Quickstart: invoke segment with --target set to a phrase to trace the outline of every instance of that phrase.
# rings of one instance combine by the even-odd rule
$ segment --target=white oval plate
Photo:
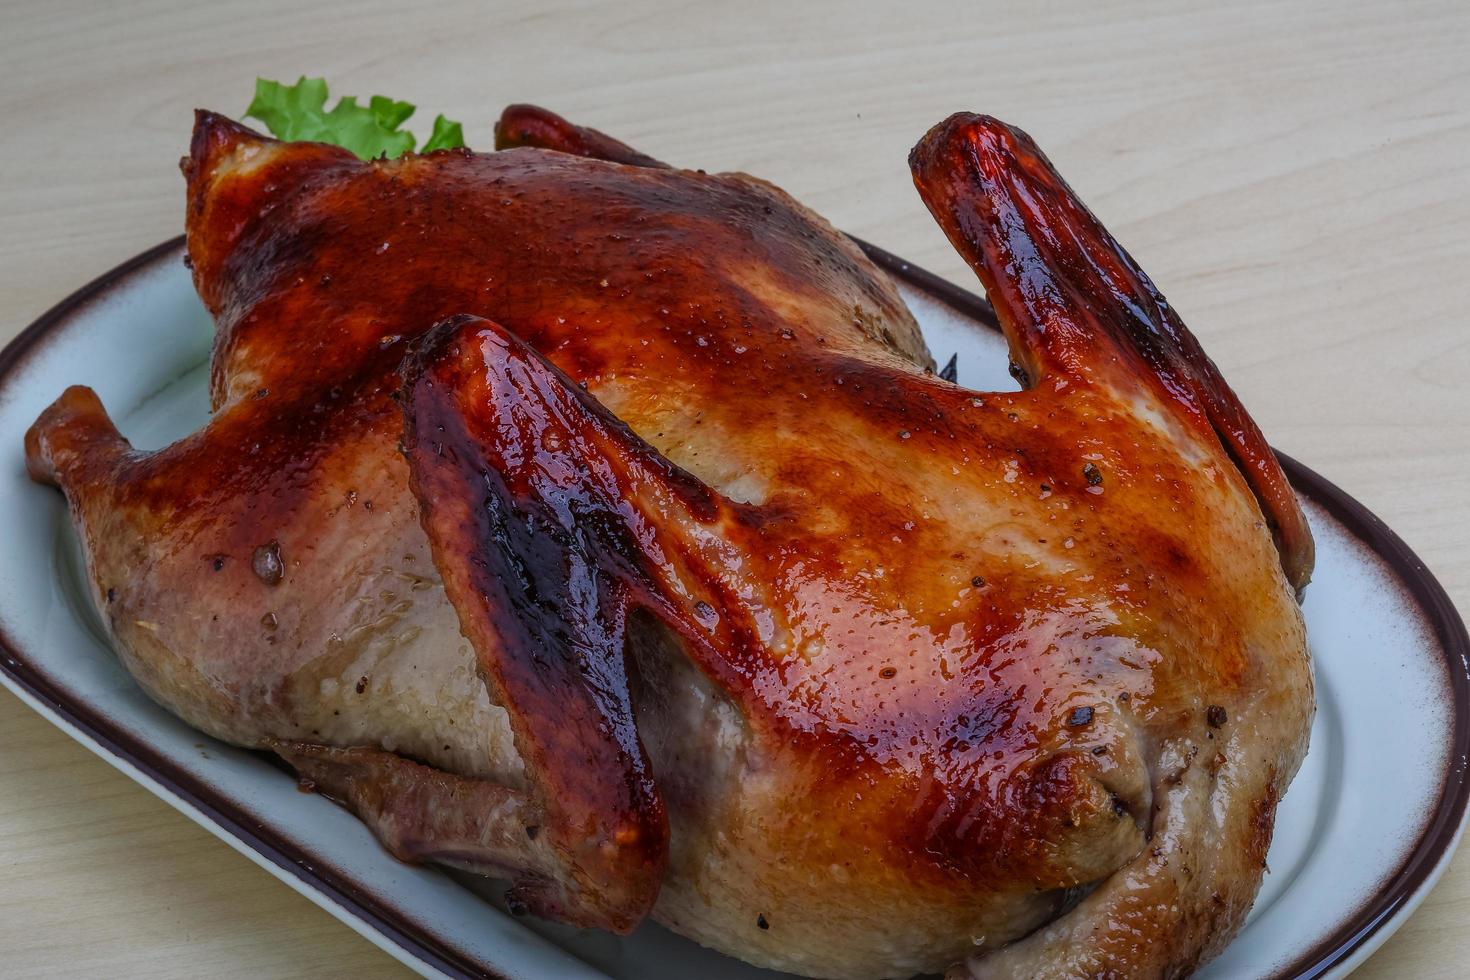
[[[213,330],[181,262],[182,244],[177,239],[154,248],[85,287],[37,321],[0,355],[0,512],[9,531],[0,561],[0,681],[69,734],[423,976],[702,978],[776,977],[699,947],[650,923],[626,939],[506,916],[493,881],[398,863],[383,851],[360,822],[324,798],[298,792],[294,778],[264,755],[221,744],[189,728],[149,700],[115,661],[82,585],[79,557],[60,495],[25,478],[21,435],[42,409],[69,384],[91,385],[139,448],[156,448],[198,428],[207,418],[206,365]],[[1295,461],[1283,460],[1304,501],[1317,541],[1317,568],[1304,605],[1318,685],[1319,706],[1307,760],[1280,807],[1265,885],[1245,929],[1224,954],[1198,974],[1207,977],[1343,977],[1400,926],[1442,873],[1464,827],[1470,722],[1470,641],[1443,591],[1403,542],[1353,499]],[[870,246],[869,253],[894,274],[940,362],[957,351],[960,381],[977,389],[1010,389],[1004,346],[983,301]]]

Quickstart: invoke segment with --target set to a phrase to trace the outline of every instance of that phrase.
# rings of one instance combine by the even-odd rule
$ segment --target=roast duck
[[[1261,882],[1276,806],[1304,755],[1315,700],[1298,598],[1313,565],[1312,539],[1295,496],[1261,434],[1162,294],[1074,195],[1028,136],[988,116],[957,114],[928,131],[909,158],[920,196],[981,280],[1004,328],[1021,391],[973,392],[942,378],[893,284],[851,241],[777,188],[752,176],[676,169],[543,110],[516,105],[499,121],[495,153],[456,150],[366,162],[334,146],[274,140],[201,111],[186,160],[188,263],[216,326],[207,426],[157,453],[132,450],[89,388],[68,389],[26,435],[30,475],[62,489],[84,545],[93,598],[127,668],[156,701],[215,738],[276,753],[309,785],[356,811],[394,855],[510,878],[509,909],[624,934],[650,916],[682,935],[755,964],[818,977],[897,977],[949,968],[955,977],[1180,977],[1219,951],[1240,927]]]

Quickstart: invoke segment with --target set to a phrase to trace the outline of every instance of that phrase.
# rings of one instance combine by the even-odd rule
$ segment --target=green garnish
[[[328,88],[324,79],[302,76],[294,86],[257,78],[255,96],[244,115],[262,121],[274,136],[282,140],[323,142],[342,146],[363,159],[393,158],[414,150],[417,140],[413,133],[399,127],[415,112],[415,106],[379,95],[372,96],[367,106],[359,105],[353,96],[342,96],[330,111],[326,110]],[[432,133],[420,152],[466,146],[462,126],[439,115],[434,120]]]
[[[419,152],[425,153],[442,149],[466,147],[462,125],[458,122],[450,121],[441,114],[436,116],[431,134]]]

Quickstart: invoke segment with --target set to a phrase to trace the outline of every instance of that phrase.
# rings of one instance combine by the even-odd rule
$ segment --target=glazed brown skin
[[[1278,544],[1285,573],[1299,593],[1306,588],[1314,561],[1314,543],[1296,497],[1262,434],[1191,333],[1145,273],[1080,202],[1028,136],[986,117],[961,112],[935,127],[909,156],[915,183],[956,248],[970,261],[992,300],[1028,378],[1039,378],[1043,373],[1080,374],[1094,370],[1106,356],[1125,360],[1120,369],[1132,378],[1152,381],[1179,412],[1217,435],[1259,501]]]
[[[531,105],[517,104],[505,108],[495,127],[495,149],[502,150],[523,147],[545,148],[582,157],[643,167],[667,169],[667,165],[595,129],[575,125],[556,115]]]
[[[370,821],[399,856],[452,862],[516,878],[513,903],[570,921],[626,931],[648,913],[694,939],[760,964],[822,976],[887,977],[955,967],[976,976],[1180,976],[1229,941],[1258,889],[1275,806],[1303,755],[1313,702],[1302,622],[1292,594],[1310,573],[1310,534],[1269,448],[1173,312],[1023,135],[986,117],[956,116],[928,134],[912,158],[920,193],[986,284],[1030,387],[981,395],[940,380],[894,289],[851,244],[779,191],[749,177],[682,172],[532,107],[511,107],[496,132],[500,154],[442,153],[366,164],[335,148],[272,141],[203,113],[188,160],[190,253],[200,293],[218,321],[209,427],[159,454],[132,454],[88,392],[68,391],[27,436],[31,473],[63,487],[85,538],[98,601],[129,667],[162,703],[222,738],[271,748]]]

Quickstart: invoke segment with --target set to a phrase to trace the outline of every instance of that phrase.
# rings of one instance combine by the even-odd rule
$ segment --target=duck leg
[[[1139,429],[1181,456],[1203,461],[1191,477],[1212,488],[1235,467],[1243,480],[1229,496],[1253,495],[1273,533],[1285,578],[1299,591],[1309,579],[1313,553],[1310,532],[1290,486],[1259,431],[1182,322],[1141,269],[1082,205],[1028,136],[988,117],[961,113],[931,129],[910,156],[915,182],[931,211],[983,282],[1008,336],[1014,358],[1035,395],[1050,398],[1093,397],[1102,414],[1133,415],[1147,422]],[[1239,927],[1260,882],[1276,803],[1299,762],[1312,704],[1306,658],[1284,653],[1304,649],[1299,618],[1289,609],[1282,632],[1253,643],[1247,655],[1260,661],[1238,690],[1190,676],[1185,662],[1205,656],[1188,648],[1172,653],[1155,676],[1175,677],[1155,691],[1157,706],[1131,704],[1152,745],[1153,807],[1145,849],[1067,913],[1024,939],[969,959],[951,975],[976,978],[1101,976],[1126,963],[1130,975],[1181,976],[1220,949]],[[1203,706],[1228,695],[1231,708]],[[1209,545],[1182,544],[1202,554]]]
[[[505,109],[495,127],[495,149],[502,150],[520,147],[533,147],[558,151],[589,158],[647,168],[668,169],[669,165],[655,159],[595,129],[575,125],[557,114],[533,105],[515,104]]]
[[[960,113],[935,126],[912,151],[909,162],[920,194],[952,242],[978,274],[1010,340],[1013,357],[1033,384],[1049,373],[1084,379],[1109,375],[1109,382],[1126,386],[1149,384],[1159,399],[1215,436],[1254,494],[1277,543],[1284,574],[1299,594],[1309,580],[1315,554],[1310,531],[1293,491],[1265,438],[1187,327],[1142,269],[1082,204],[1029,136],[988,116]]]

